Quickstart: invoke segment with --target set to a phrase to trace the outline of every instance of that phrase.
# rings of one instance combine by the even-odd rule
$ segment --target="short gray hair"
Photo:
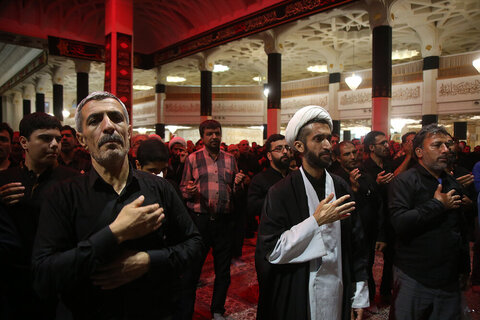
[[[126,119],[127,125],[129,125],[129,116],[126,107],[122,101],[117,97],[111,93],[104,91],[98,91],[90,94],[86,97],[78,104],[76,109],[75,118],[76,128],[78,132],[83,132],[82,123],[83,121],[81,113],[82,108],[89,102],[93,100],[99,101],[111,98],[119,102],[123,109],[123,112]]]

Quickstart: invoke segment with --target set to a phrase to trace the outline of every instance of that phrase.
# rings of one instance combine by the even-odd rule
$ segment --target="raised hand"
[[[360,186],[358,180],[361,176],[361,174],[358,168],[356,168],[349,172],[350,183],[351,187],[354,192],[358,192]]]
[[[329,202],[333,199],[334,195],[332,192],[331,194],[321,201],[317,207],[313,215],[315,218],[319,226],[325,224],[331,223],[336,221],[345,219],[349,217],[354,209],[355,202],[351,201],[344,204],[342,203],[350,197],[350,195],[345,195],[334,201],[330,203]]]
[[[377,184],[386,184],[390,183],[393,179],[394,178],[394,174],[393,173],[389,173],[385,174],[385,170],[377,174],[377,178],[376,180]]]

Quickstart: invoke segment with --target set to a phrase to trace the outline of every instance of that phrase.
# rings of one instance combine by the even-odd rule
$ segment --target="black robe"
[[[269,191],[263,209],[258,235],[255,257],[255,261],[259,285],[259,297],[257,319],[309,319],[309,313],[309,262],[290,264],[270,264],[266,258],[270,255],[282,233],[303,221],[309,217],[308,201],[302,176],[300,171],[295,171],[273,186]],[[341,229],[343,285],[342,319],[350,319],[351,299],[356,289],[355,282],[367,280],[367,251],[364,244],[363,231],[360,219],[354,212],[350,218],[341,221]],[[353,196],[348,185],[338,176],[331,174],[334,184],[337,199],[346,194]]]

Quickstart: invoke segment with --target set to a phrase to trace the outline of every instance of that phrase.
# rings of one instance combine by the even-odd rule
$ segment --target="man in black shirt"
[[[376,289],[372,270],[375,258],[375,251],[383,251],[386,245],[386,239],[384,223],[383,206],[383,201],[375,181],[370,176],[359,170],[357,158],[357,150],[351,141],[343,141],[335,146],[333,149],[340,166],[336,171],[332,172],[345,180],[350,186],[354,194],[356,203],[357,211],[361,219],[365,235],[365,243],[367,247],[368,255],[368,273],[369,277],[368,282],[370,303],[371,307],[369,310],[376,311],[376,307],[374,304]]]
[[[287,175],[292,154],[290,146],[287,144],[284,136],[280,134],[273,134],[266,140],[265,147],[267,151],[267,157],[270,163],[270,167],[254,176],[250,184],[248,192],[248,198],[247,205],[249,217],[260,217],[261,212],[265,198],[270,187],[282,179]]]
[[[365,136],[364,143],[364,149],[370,156],[364,161],[363,168],[366,173],[370,175],[372,179],[376,181],[380,195],[384,204],[388,204],[388,191],[389,185],[394,177],[392,165],[389,159],[390,155],[388,141],[386,136],[383,132],[377,131],[371,131]],[[393,230],[389,221],[389,216],[388,206],[384,205],[384,209],[383,213],[385,222],[386,246],[383,251],[384,260],[381,285],[380,286],[380,294],[383,302],[389,304],[391,299],[393,276],[392,267],[393,269],[394,241]]]
[[[60,164],[71,168],[83,174],[91,169],[91,162],[81,157],[76,151],[76,130],[68,125],[64,125],[61,129],[61,137],[62,135],[60,154],[58,160]]]
[[[41,296],[59,295],[75,319],[166,319],[172,316],[177,296],[178,277],[190,261],[202,251],[200,236],[181,201],[169,183],[151,174],[133,169],[129,164],[127,153],[129,148],[130,128],[127,109],[118,98],[108,92],[93,92],[78,105],[75,117],[79,142],[89,151],[92,158],[92,169],[89,173],[67,181],[56,187],[43,205],[33,256],[35,288]]]
[[[394,302],[390,312],[390,319],[459,319],[460,311],[460,293],[459,278],[461,274],[468,274],[469,268],[468,246],[465,237],[465,224],[460,184],[446,172],[448,151],[448,134],[446,130],[435,123],[422,128],[413,141],[414,156],[418,159],[418,165],[397,176],[392,184],[390,204],[391,219],[396,235]]]
[[[55,313],[56,299],[51,299],[46,302],[40,300],[33,290],[31,272],[31,256],[34,238],[36,233],[41,205],[47,196],[47,190],[60,181],[76,175],[76,172],[68,168],[58,165],[57,158],[60,147],[60,131],[61,125],[58,119],[45,113],[38,112],[25,116],[20,123],[20,142],[25,152],[25,162],[22,167],[10,168],[0,173],[0,196],[3,209],[0,214],[9,215],[1,219],[5,221],[9,220],[13,223],[3,225],[0,237],[11,243],[20,243],[19,247],[13,258],[1,256],[0,258],[3,278],[0,282],[6,286],[7,307],[10,313],[7,319],[26,319],[30,318],[43,319],[54,319]]]

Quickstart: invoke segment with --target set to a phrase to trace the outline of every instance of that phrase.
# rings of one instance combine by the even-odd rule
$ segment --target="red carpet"
[[[246,239],[243,248],[243,258],[245,265],[231,265],[231,284],[228,293],[226,304],[226,312],[225,316],[238,320],[248,320],[255,319],[256,315],[256,305],[258,297],[258,287],[254,264],[254,257],[256,238],[254,239]],[[197,289],[197,296],[195,308],[194,320],[202,320],[211,319],[211,315],[209,309],[213,288],[214,276],[213,259],[210,253],[202,270],[201,281],[204,285]],[[465,319],[480,320],[480,294],[468,290],[465,295],[469,311]],[[379,320],[388,319],[389,306],[379,305],[379,313],[375,314],[366,312],[364,319]],[[374,275],[377,285],[377,295],[376,299],[379,303],[378,288],[382,272],[383,259],[381,254],[377,254],[374,269]]]

